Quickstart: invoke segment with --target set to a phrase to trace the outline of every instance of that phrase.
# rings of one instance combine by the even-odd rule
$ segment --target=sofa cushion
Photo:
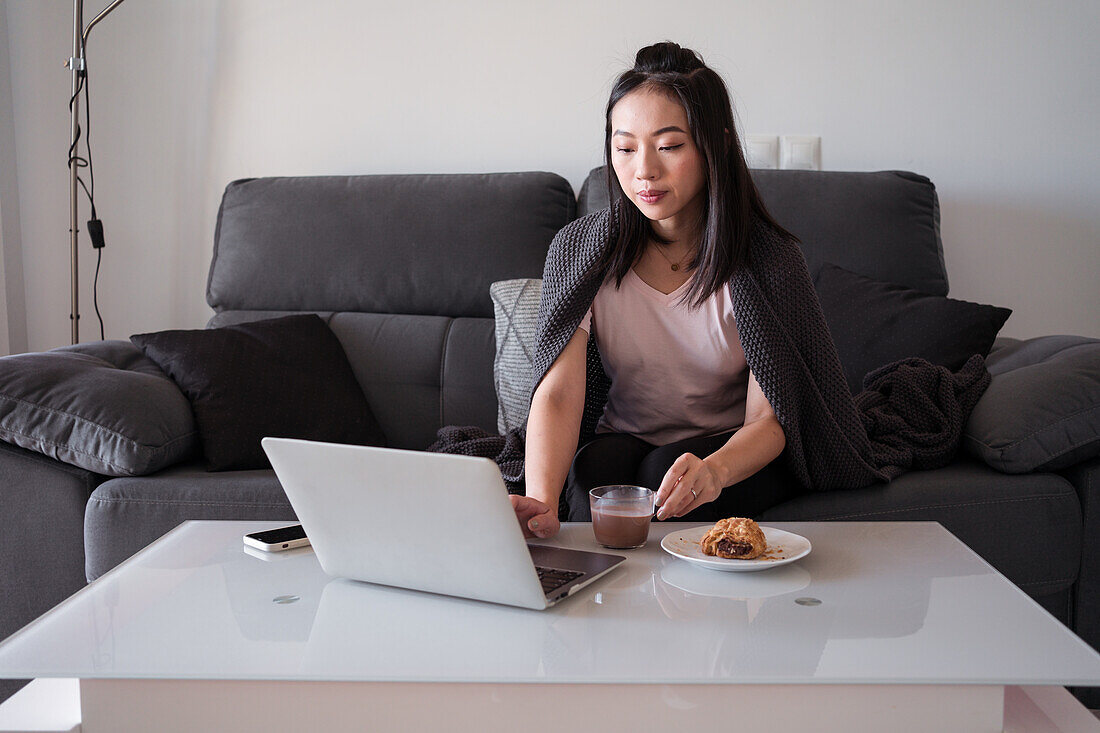
[[[513,279],[494,283],[490,287],[495,313],[496,351],[493,365],[494,381],[498,404],[497,425],[499,434],[504,435],[510,430],[524,425],[528,415],[531,397],[534,349],[539,304],[541,293],[541,279]]]
[[[1059,475],[1044,473],[1008,477],[972,459],[965,457],[940,469],[904,473],[887,484],[876,484],[862,489],[808,493],[764,511],[759,519],[769,521],[937,521],[1032,597],[1046,596],[1067,589],[1076,581],[1081,557],[1082,533],[1081,503],[1072,484]],[[1014,527],[1026,527],[1028,545],[1042,549],[1038,552],[1023,552],[1017,542],[1005,540]]]
[[[930,294],[948,295],[948,284],[940,234],[940,215],[935,186],[924,176],[906,171],[846,172],[841,171],[751,170],[752,178],[769,212],[784,227],[798,237],[812,276],[827,261],[875,279],[902,284]],[[581,189],[579,216],[608,207],[606,170],[602,166],[591,171]]]
[[[441,413],[439,427],[450,425],[473,426],[480,427],[491,433],[497,416],[497,402],[493,385],[494,325],[492,319],[482,318],[454,318],[445,339],[441,372]]]
[[[295,514],[272,470],[207,472],[199,462],[176,465],[151,477],[114,479],[99,485],[88,500],[84,516],[85,572],[91,582],[185,520],[250,520],[295,521]]]
[[[874,280],[826,263],[815,278],[815,287],[851,391],[856,394],[862,390],[864,376],[877,368],[905,358],[918,357],[956,372],[974,354],[987,355],[998,331],[1012,312],[1008,309],[926,294],[901,285]]]
[[[214,248],[207,288],[207,302],[216,310],[332,311],[478,317],[493,316],[487,288],[498,279],[540,276],[550,242],[558,230],[575,218],[576,201],[568,180],[546,171],[514,173],[272,177],[234,181],[227,186],[217,218]]]
[[[330,325],[343,344],[354,371],[384,430],[390,446],[421,451],[435,441],[438,429],[445,425],[475,425],[489,431],[494,428],[496,403],[492,385],[493,321],[487,318],[463,319],[428,316],[351,313],[334,315]]]
[[[0,359],[0,439],[88,471],[109,476],[130,476],[151,473],[193,455],[199,442],[195,424],[187,399],[167,376],[132,344],[120,341],[100,341],[38,353],[21,354]]]
[[[207,469],[213,471],[271,467],[259,441],[266,436],[285,437],[380,446],[386,442],[338,339],[317,315],[305,314],[205,330],[180,330],[134,335],[130,339],[165,370],[190,399],[198,427]]]
[[[438,429],[445,425],[476,426],[489,432],[495,431],[497,406],[493,384],[494,322],[492,318],[452,318],[435,316],[364,313],[320,314],[340,341],[358,381],[391,447],[422,450],[435,441]],[[285,314],[267,311],[225,311],[214,316],[207,325],[218,326],[254,321]]]
[[[987,364],[993,379],[972,412],[964,430],[963,443],[967,451],[998,470],[1008,473],[1023,473],[1064,468],[1100,455],[1100,340],[1071,336],[1050,336],[1017,342],[998,350]]]

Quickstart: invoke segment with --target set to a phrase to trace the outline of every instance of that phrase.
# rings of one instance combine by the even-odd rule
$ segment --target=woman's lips
[[[646,203],[651,204],[655,203],[661,199],[668,191],[642,191],[638,193],[638,197]]]

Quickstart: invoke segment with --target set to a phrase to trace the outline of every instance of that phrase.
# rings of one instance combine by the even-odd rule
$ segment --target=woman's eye
[[[663,151],[674,150],[683,147],[684,144],[677,144],[679,145],[657,147],[659,151]],[[628,153],[633,152],[633,149],[623,148],[616,148],[616,151],[622,153]]]

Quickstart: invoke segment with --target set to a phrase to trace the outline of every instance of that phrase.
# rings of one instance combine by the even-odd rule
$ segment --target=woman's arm
[[[537,499],[548,507],[548,511],[527,518],[524,529],[542,538],[558,532],[557,511],[560,493],[565,482],[577,446],[584,404],[586,380],[586,359],[588,332],[578,329],[554,362],[534,392],[527,424],[525,456],[525,477],[527,497]]]
[[[729,487],[755,474],[781,454],[785,446],[785,436],[771,406],[752,373],[750,371],[746,400],[746,416],[744,425],[733,434],[724,446],[703,460],[687,452],[677,459],[663,478],[657,497],[659,519],[683,515],[701,504],[715,500],[725,487]]]

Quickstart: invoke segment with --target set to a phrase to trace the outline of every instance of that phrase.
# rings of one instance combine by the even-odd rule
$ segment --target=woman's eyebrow
[[[660,135],[666,132],[678,132],[686,134],[686,131],[674,125],[664,127],[652,133],[652,136]],[[616,130],[612,136],[636,137],[632,133],[622,130]]]

